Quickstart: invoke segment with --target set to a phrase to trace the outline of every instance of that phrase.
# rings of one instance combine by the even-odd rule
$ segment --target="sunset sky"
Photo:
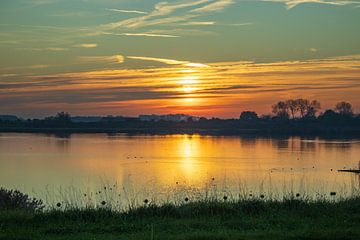
[[[0,114],[14,114],[25,117],[40,117],[52,115],[59,111],[66,111],[74,115],[125,115],[182,113],[208,117],[238,117],[241,111],[253,110],[261,114],[270,113],[272,103],[290,98],[306,98],[320,100],[323,108],[330,108],[340,101],[350,101],[356,111],[360,110],[360,1],[330,0],[192,0],[172,1],[136,0],[0,0]]]

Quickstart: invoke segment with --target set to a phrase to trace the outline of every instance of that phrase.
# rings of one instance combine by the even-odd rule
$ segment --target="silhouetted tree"
[[[278,117],[282,119],[289,119],[288,106],[286,102],[281,101],[276,104],[272,106],[272,112]]]
[[[310,105],[309,100],[305,99],[298,99],[294,101],[296,102],[296,108],[299,113],[301,118],[304,118],[306,116],[307,110],[309,106]]]
[[[69,126],[71,123],[71,115],[69,113],[63,112],[58,112],[55,117],[51,117],[45,118],[45,121],[52,125],[54,125],[55,123],[56,126],[63,127]]]
[[[307,105],[306,113],[305,118],[315,118],[317,113],[321,108],[321,105],[319,101],[315,100],[314,100]]]
[[[347,102],[340,102],[336,104],[335,109],[339,114],[346,116],[352,116],[353,114],[353,108],[351,104]]]
[[[255,121],[259,119],[259,118],[256,112],[249,111],[246,111],[242,112],[240,116],[240,120],[247,121]]]
[[[305,118],[309,119],[310,118],[315,118],[318,111],[321,107],[320,102],[316,100],[310,101],[306,99],[300,99],[292,100],[294,99],[290,99],[284,102],[283,101],[279,102],[272,107],[273,113],[275,113],[278,117],[283,118],[289,118],[290,115],[293,120],[297,117],[299,117],[303,119]]]
[[[332,122],[336,120],[337,119],[338,119],[339,114],[332,110],[326,110],[324,113],[319,116],[319,119],[324,120],[328,122]]]
[[[55,120],[63,122],[71,122],[71,115],[69,113],[65,112],[58,112],[55,117]]]
[[[286,101],[287,107],[291,114],[292,119],[294,119],[297,111],[298,110],[297,101],[295,100],[289,99],[291,100],[288,100]]]

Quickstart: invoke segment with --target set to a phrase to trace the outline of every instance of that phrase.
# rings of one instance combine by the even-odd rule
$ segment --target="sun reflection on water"
[[[164,187],[189,186],[202,189],[208,182],[215,183],[220,187],[237,191],[241,188],[252,190],[272,188],[272,190],[281,192],[284,187],[290,189],[294,188],[313,193],[319,190],[330,191],[350,191],[353,186],[360,185],[352,175],[338,173],[335,169],[352,168],[357,167],[359,154],[358,142],[348,142],[342,143],[320,139],[282,138],[212,137],[196,135],[134,136],[118,135],[114,136],[98,135],[85,135],[77,134],[66,140],[67,148],[63,147],[64,140],[54,136],[30,135],[8,135],[0,139],[0,182],[6,187],[18,187],[23,185],[28,188],[43,190],[48,184],[54,186],[71,186],[81,189],[85,186],[97,186],[104,183],[118,184],[125,187],[129,186],[140,191],[144,188],[150,189],[154,186],[154,195],[159,193],[155,190]]]
[[[180,153],[179,154],[181,157],[180,164],[185,176],[189,177],[187,178],[195,179],[198,171],[200,170],[199,162],[197,161],[197,157],[199,157],[199,149],[197,143],[198,142],[192,138],[199,138],[196,136],[184,136],[181,140],[179,149]]]

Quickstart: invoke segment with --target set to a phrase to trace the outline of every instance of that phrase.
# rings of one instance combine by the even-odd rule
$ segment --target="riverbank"
[[[190,202],[175,206],[168,204],[157,206],[147,205],[121,213],[105,209],[97,209],[81,210],[77,209],[61,211],[54,210],[45,212],[0,211],[0,239],[12,240],[27,239],[64,239],[68,240],[91,239],[180,239],[286,239],[360,239],[360,197],[338,201],[324,200],[309,201],[305,200],[264,201],[260,200],[242,200],[230,202],[225,201],[201,202]]]
[[[227,129],[213,128],[209,129],[195,128],[120,128],[0,128],[0,133],[38,133],[59,135],[82,134],[93,134],[97,133],[112,134],[145,135],[172,135],[183,134],[194,135],[192,134],[207,136],[253,136],[276,137],[296,136],[305,137],[344,138],[342,137],[350,138],[360,138],[360,129],[356,128],[323,128],[325,129],[317,128],[280,128],[272,129],[274,128],[248,129],[230,129],[232,128]]]

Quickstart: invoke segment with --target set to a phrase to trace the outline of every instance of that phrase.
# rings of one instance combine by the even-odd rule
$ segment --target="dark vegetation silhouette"
[[[9,190],[2,188],[0,188],[0,211],[9,210],[18,210],[34,212],[35,211],[39,211],[43,209],[44,207],[42,200],[37,200],[39,199],[29,197],[28,195],[21,192],[17,190]]]
[[[286,101],[285,102],[281,101],[276,104],[272,106],[272,111],[278,118],[287,119],[291,118],[292,119],[316,119],[316,116],[318,112],[321,108],[321,103],[316,100],[310,101],[306,99],[297,99],[295,100],[291,99]]]
[[[157,205],[146,199],[142,205],[120,211],[112,208],[104,201],[97,207],[80,208],[72,205],[64,206],[60,203],[48,209],[37,211],[28,211],[21,208],[0,208],[0,239],[12,240],[65,239],[71,240],[86,239],[106,240],[111,239],[127,239],[131,240],[146,239],[157,239],[161,240],[176,239],[207,239],[211,240],[254,239],[339,239],[356,240],[360,238],[359,221],[360,199],[358,195],[348,198],[337,198],[336,192],[330,192],[327,201],[323,196],[313,200],[305,195],[299,193],[290,195],[281,200],[272,199],[263,194],[244,198],[238,198],[231,196],[201,200],[195,200],[187,197],[180,203],[163,202]]]
[[[259,120],[259,118],[256,112],[249,111],[246,111],[242,112],[240,116],[240,120],[245,121],[255,121]]]
[[[119,132],[133,134],[139,133],[150,134],[192,133],[216,135],[259,134],[286,134],[309,135],[328,134],[332,135],[336,134],[355,135],[360,135],[360,115],[354,113],[352,105],[347,102],[338,102],[334,108],[320,112],[321,106],[320,102],[316,100],[298,99],[290,99],[286,101],[280,101],[272,106],[272,115],[266,115],[258,116],[257,112],[249,111],[243,111],[238,119],[200,118],[190,117],[186,120],[180,122],[161,120],[143,121],[139,118],[117,116],[97,117],[93,118],[89,117],[71,117],[69,113],[61,112],[54,116],[41,119],[31,119],[9,118],[9,114],[2,119],[0,115],[0,132],[40,132],[61,133],[84,132],[98,132],[115,133]]]

